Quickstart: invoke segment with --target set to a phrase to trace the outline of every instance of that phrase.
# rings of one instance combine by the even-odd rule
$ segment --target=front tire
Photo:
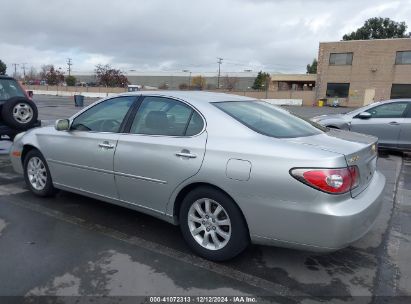
[[[249,245],[249,234],[245,220],[239,208],[231,198],[222,192],[211,187],[199,187],[187,194],[182,203],[180,210],[180,227],[184,238],[192,250],[197,254],[209,260],[216,261],[221,261],[228,260],[236,256],[244,250]]]
[[[43,156],[39,151],[34,149],[28,152],[24,160],[24,175],[25,181],[31,192],[38,196],[45,197],[54,195],[56,191],[52,183],[51,175],[47,164]]]

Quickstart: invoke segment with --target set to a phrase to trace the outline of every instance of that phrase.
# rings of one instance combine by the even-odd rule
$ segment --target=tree
[[[30,67],[30,68],[27,73],[26,76],[26,80],[29,81],[33,81],[37,79],[39,75],[38,74],[35,68],[34,67]]]
[[[0,75],[5,75],[6,73],[7,67],[5,63],[1,60],[0,61]]]
[[[58,85],[63,82],[64,82],[64,73],[60,71],[55,69],[53,65],[44,65],[46,66],[42,66],[42,71],[41,73],[48,85]]]
[[[193,89],[202,90],[206,87],[206,79],[200,75],[198,76],[194,76],[192,79],[191,86]]]
[[[397,22],[392,20],[388,18],[374,17],[376,18],[371,18],[366,21],[363,26],[359,28],[355,31],[350,33],[343,36],[343,41],[352,40],[365,40],[376,39],[399,38],[407,38],[411,37],[411,33],[406,33],[407,27],[406,22]]]
[[[46,80],[46,76],[49,70],[53,68],[54,70],[54,66],[49,64],[47,65],[43,65],[41,66],[40,77],[42,80]]]
[[[318,62],[317,59],[313,59],[313,60],[312,64],[308,64],[307,67],[307,74],[316,74],[317,72],[317,66]]]
[[[97,79],[100,84],[109,87],[125,87],[130,83],[127,78],[120,70],[112,68],[109,64],[104,65],[100,64],[98,64],[95,68],[95,74]]]
[[[227,74],[223,79],[223,87],[230,91],[232,91],[236,86],[239,81],[240,80],[236,77],[229,77]]]
[[[67,76],[65,80],[66,80],[67,87],[68,86],[75,86],[76,84],[76,77],[71,75]]]
[[[180,90],[188,90],[189,87],[187,83],[182,83],[178,85],[179,89]]]
[[[270,79],[270,75],[267,73],[260,71],[254,81],[254,83],[252,87],[255,90],[260,90],[266,87],[269,83]]]

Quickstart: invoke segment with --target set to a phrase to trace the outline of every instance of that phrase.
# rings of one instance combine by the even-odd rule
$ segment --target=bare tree
[[[37,71],[34,67],[30,67],[30,68],[26,74],[26,80],[29,81],[33,81],[37,79],[38,79],[39,75],[37,72]]]
[[[46,74],[47,76],[48,71],[50,71],[52,67],[54,70],[54,66],[51,64],[46,64],[48,65],[43,65],[42,64],[41,69],[39,74],[41,79],[44,80],[46,79]]]
[[[231,91],[235,88],[239,81],[238,77],[229,77],[227,74],[223,79],[223,87],[230,91]]]

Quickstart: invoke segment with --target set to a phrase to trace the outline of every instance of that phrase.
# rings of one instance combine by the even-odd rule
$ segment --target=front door
[[[373,107],[365,110],[371,114],[371,117],[367,119],[361,119],[358,115],[353,118],[350,129],[352,131],[372,135],[378,137],[380,146],[385,147],[397,147],[401,127],[404,121],[404,115],[406,112],[407,106],[407,102],[392,102]]]
[[[59,185],[112,198],[118,197],[114,180],[113,167],[113,162],[115,150],[119,136],[119,131],[126,115],[137,97],[118,97],[101,102],[83,112],[73,119],[70,131],[54,131],[53,135],[49,135],[40,138],[42,145],[48,145],[46,157],[54,183],[58,186]]]
[[[161,97],[145,97],[130,128],[129,134],[120,136],[117,147],[114,164],[115,177],[120,199],[127,202],[159,212],[164,213],[169,199],[174,189],[181,183],[198,172],[201,166],[204,157],[207,134],[204,130],[204,122],[202,117],[188,105],[180,101]]]

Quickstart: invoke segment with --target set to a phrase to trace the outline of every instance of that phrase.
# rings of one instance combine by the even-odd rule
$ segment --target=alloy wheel
[[[211,199],[203,198],[194,202],[189,209],[187,221],[192,236],[196,241],[199,244],[204,248],[211,250],[219,250],[226,246],[231,237],[231,221],[227,212],[219,203]]]
[[[36,190],[40,191],[44,189],[46,185],[47,179],[47,171],[45,165],[42,160],[38,157],[33,157],[28,161],[27,168],[27,175],[30,183],[32,187]]]

